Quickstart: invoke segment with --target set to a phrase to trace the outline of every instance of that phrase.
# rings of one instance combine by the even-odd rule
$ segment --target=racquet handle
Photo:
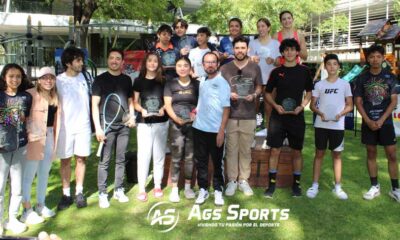
[[[104,141],[100,142],[96,155],[98,157],[102,156],[101,155],[102,150],[103,148],[104,142],[102,142]]]

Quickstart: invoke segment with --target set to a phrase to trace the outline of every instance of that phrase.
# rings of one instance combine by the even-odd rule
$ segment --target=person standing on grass
[[[230,105],[230,87],[227,81],[221,75],[218,70],[219,64],[219,58],[214,52],[208,52],[203,57],[203,65],[208,77],[204,81],[200,82],[199,97],[197,108],[197,113],[193,125],[194,156],[197,170],[197,179],[200,190],[197,198],[195,204],[203,204],[209,196],[208,187],[209,187],[208,176],[208,165],[210,154],[214,168],[213,183],[214,189],[214,203],[219,206],[224,205],[224,200],[222,194],[224,182],[223,162],[224,152],[224,141],[226,125],[229,117]]]
[[[221,66],[234,60],[234,56],[233,45],[232,43],[234,39],[242,34],[242,21],[238,18],[231,18],[228,23],[229,31],[229,36],[226,36],[221,39],[219,47],[219,51],[220,51],[222,55],[222,59]]]
[[[120,202],[128,202],[129,198],[125,195],[123,184],[126,163],[125,158],[126,149],[128,145],[130,132],[130,128],[136,126],[132,99],[133,91],[131,79],[120,71],[123,64],[124,55],[122,51],[117,49],[111,49],[108,54],[107,60],[108,70],[95,78],[92,89],[92,116],[96,131],[96,137],[99,142],[104,142],[104,144],[98,166],[98,172],[99,208],[107,208],[111,205],[108,200],[107,183],[108,170],[115,144],[115,184],[113,197]],[[116,116],[115,122],[110,127],[107,133],[104,133],[101,122],[106,119],[109,123]],[[112,96],[108,100],[106,112],[103,112],[103,108],[106,98],[111,94],[117,94],[121,100],[120,107],[118,102],[115,102],[116,97]],[[116,117],[118,108],[122,108]]]
[[[36,88],[32,88],[26,91],[31,94],[33,100],[29,118],[27,124],[28,140],[26,161],[23,162],[23,178],[22,182],[23,202],[24,211],[20,220],[29,225],[41,223],[46,218],[55,216],[55,212],[45,206],[45,202],[47,185],[52,162],[55,158],[55,150],[59,132],[60,110],[58,102],[58,97],[56,87],[56,77],[54,69],[47,67],[42,67],[39,72]],[[32,184],[36,174],[37,176],[36,194],[37,202],[35,212],[32,208],[31,201],[31,194]]]
[[[281,149],[285,138],[289,140],[289,145],[292,149],[293,163],[293,174],[292,197],[298,197],[302,195],[300,183],[300,179],[303,162],[302,155],[302,150],[304,141],[305,129],[304,109],[310,101],[313,84],[309,68],[303,65],[298,64],[296,60],[300,50],[300,46],[295,39],[286,39],[282,41],[279,49],[285,60],[283,65],[272,70],[269,80],[266,87],[266,97],[268,102],[273,106],[268,131],[267,140],[268,144],[271,148],[271,153],[269,161],[269,183],[268,188],[263,195],[267,198],[272,198],[275,190],[276,177],[278,169],[278,161]],[[272,97],[273,91],[276,91],[276,98]]]
[[[362,117],[361,138],[361,142],[366,145],[367,155],[367,165],[371,183],[371,188],[363,196],[364,199],[371,200],[380,195],[380,186],[378,182],[377,151],[377,145],[383,145],[388,162],[388,169],[392,187],[388,194],[396,201],[400,203],[400,192],[398,180],[398,165],[396,155],[396,144],[397,142],[393,124],[392,113],[397,104],[397,92],[395,87],[397,80],[395,76],[388,71],[382,69],[382,64],[384,60],[384,47],[374,44],[369,47],[366,52],[366,58],[370,67],[369,70],[361,74],[356,80],[354,89],[355,103]]]
[[[15,234],[20,234],[26,230],[26,225],[18,220],[17,217],[22,199],[22,178],[23,172],[22,165],[26,158],[26,146],[28,139],[26,128],[26,120],[29,116],[32,100],[31,95],[25,91],[29,85],[27,77],[21,66],[12,63],[5,65],[0,75],[0,237],[5,229],[11,231]],[[9,175],[11,182],[11,195],[8,204],[8,219],[5,221],[3,230],[3,219],[4,205],[6,201],[5,197],[5,193],[7,182]]]
[[[164,88],[164,80],[162,76],[162,69],[160,57],[155,53],[148,53],[142,61],[139,77],[135,80],[133,88],[134,90],[134,105],[135,109],[139,114],[137,128],[137,151],[137,172],[139,189],[139,193],[137,199],[144,202],[148,200],[146,189],[146,181],[148,176],[151,159],[153,159],[153,170],[154,188],[153,193],[155,198],[160,198],[164,195],[161,186],[164,170],[164,165],[168,132],[168,117],[165,113],[163,96]]]
[[[333,192],[338,199],[346,200],[349,196],[342,190],[341,183],[341,178],[342,166],[341,153],[344,148],[344,119],[345,115],[353,110],[353,104],[351,88],[349,83],[338,77],[338,72],[340,68],[340,63],[337,55],[333,54],[327,54],[324,59],[324,66],[326,66],[328,77],[317,82],[312,93],[312,97],[310,109],[317,114],[315,122],[315,153],[313,175],[313,184],[307,191],[307,197],[311,198],[315,198],[319,191],[318,181],[325,152],[329,142],[329,148],[331,152],[333,163],[335,185]],[[319,101],[318,107],[316,102]]]
[[[254,140],[256,124],[256,100],[262,91],[262,77],[260,68],[257,63],[252,62],[247,55],[248,51],[248,46],[249,40],[242,36],[238,36],[233,41],[234,55],[235,59],[231,62],[221,67],[221,75],[229,82],[231,89],[231,107],[229,119],[226,128],[226,156],[228,183],[225,195],[229,196],[233,196],[238,187],[247,197],[254,194],[248,183],[251,171],[251,145]]]
[[[165,109],[170,117],[169,132],[169,138],[171,153],[171,171],[172,189],[169,198],[171,202],[180,202],[178,185],[180,172],[180,163],[183,157],[184,159],[185,188],[184,193],[186,199],[195,199],[195,194],[191,188],[191,184],[193,169],[193,137],[192,122],[194,118],[193,112],[197,105],[199,84],[200,82],[190,77],[191,65],[190,60],[184,56],[176,62],[176,70],[179,77],[166,83],[164,90],[164,97]]]
[[[63,195],[57,207],[59,211],[67,208],[74,203],[70,192],[71,170],[71,159],[75,156],[76,163],[75,172],[76,189],[75,194],[75,200],[77,208],[82,208],[88,205],[83,193],[83,187],[86,168],[86,160],[91,151],[91,135],[89,94],[90,90],[90,86],[82,73],[82,69],[84,64],[84,55],[83,51],[75,47],[70,47],[65,49],[61,57],[62,64],[66,71],[58,76],[56,82],[60,103],[61,110],[60,129],[57,147],[57,155],[61,160],[61,165],[60,170],[63,190]]]

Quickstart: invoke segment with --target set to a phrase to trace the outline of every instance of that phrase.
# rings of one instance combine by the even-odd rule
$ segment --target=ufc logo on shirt
[[[339,89],[325,89],[325,94],[337,94]]]

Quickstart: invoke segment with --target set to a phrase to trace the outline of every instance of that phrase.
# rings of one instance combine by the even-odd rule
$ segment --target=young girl
[[[26,161],[23,162],[23,178],[22,183],[23,203],[24,211],[21,220],[27,224],[37,224],[43,222],[45,218],[52,217],[56,214],[45,206],[45,200],[47,184],[52,162],[54,158],[55,143],[57,143],[58,129],[58,101],[55,83],[56,83],[55,71],[48,67],[42,67],[39,72],[39,76],[36,87],[26,91],[32,95],[32,106],[27,124],[28,140]],[[33,180],[37,173],[37,191],[36,195],[37,199],[36,211],[33,211],[30,200]]]
[[[154,189],[153,193],[155,198],[161,198],[163,194],[161,187],[161,182],[163,177],[166,145],[168,130],[168,118],[164,112],[164,103],[163,99],[164,83],[162,76],[162,70],[160,58],[156,53],[148,53],[143,61],[139,76],[134,83],[134,106],[136,111],[140,113],[139,118],[137,122],[138,156],[137,168],[138,174],[139,193],[137,197],[139,201],[147,201],[148,198],[145,189],[146,180],[148,175],[151,158],[153,158]]]
[[[11,183],[11,196],[9,204],[9,217],[4,226],[5,229],[10,230],[15,234],[23,233],[26,229],[26,225],[17,220],[18,211],[22,198],[21,184],[22,180],[22,162],[24,161],[26,154],[27,135],[26,128],[26,119],[29,115],[32,99],[31,95],[25,92],[29,85],[27,77],[22,68],[16,64],[7,64],[3,69],[0,76],[0,232],[3,232],[2,222],[5,198],[5,191],[8,175],[10,175]]]
[[[190,79],[189,75],[191,70],[191,63],[189,59],[185,57],[181,57],[176,64],[176,71],[179,77],[167,82],[164,91],[164,95],[165,109],[170,117],[169,140],[171,147],[171,157],[172,163],[171,168],[172,190],[169,199],[172,202],[178,202],[180,201],[178,185],[180,170],[180,161],[184,156],[185,166],[185,189],[184,194],[187,199],[195,199],[195,194],[191,188],[191,183],[193,168],[193,137],[192,126],[193,116],[192,112],[197,106],[198,97],[199,81]]]

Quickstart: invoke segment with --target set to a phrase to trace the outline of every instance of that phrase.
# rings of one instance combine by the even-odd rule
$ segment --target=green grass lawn
[[[379,178],[381,185],[381,196],[372,201],[366,201],[362,199],[362,194],[367,191],[370,185],[365,161],[366,155],[364,147],[360,142],[360,132],[355,137],[353,131],[346,131],[345,140],[345,150],[343,154],[343,187],[350,197],[347,201],[336,200],[331,191],[333,184],[332,162],[328,153],[325,160],[320,181],[320,192],[316,199],[311,200],[304,196],[300,198],[292,198],[290,189],[277,189],[273,200],[268,200],[263,197],[263,189],[255,189],[255,195],[251,197],[246,197],[240,192],[233,197],[225,197],[225,207],[219,208],[214,206],[212,197],[200,208],[222,209],[222,221],[207,221],[211,223],[225,223],[229,204],[240,204],[241,209],[270,209],[281,208],[290,209],[288,221],[275,221],[269,220],[264,222],[280,223],[280,227],[199,227],[199,223],[207,222],[194,219],[187,220],[193,205],[193,201],[185,200],[181,191],[181,203],[172,205],[178,211],[180,216],[178,224],[172,231],[165,233],[158,232],[159,228],[155,226],[150,226],[147,216],[149,209],[156,203],[160,201],[168,201],[169,187],[165,190],[166,196],[161,200],[155,200],[150,193],[149,203],[142,203],[135,199],[138,189],[136,185],[128,185],[127,189],[130,202],[122,204],[111,199],[111,208],[101,210],[98,206],[96,181],[97,175],[97,158],[92,156],[88,162],[85,184],[85,193],[88,198],[89,207],[78,210],[74,205],[67,210],[57,213],[56,217],[42,224],[30,227],[24,236],[35,236],[41,231],[53,232],[65,239],[240,239],[397,239],[400,234],[400,204],[393,201],[387,194],[390,188],[390,181],[387,171],[387,162],[381,148],[379,152]],[[311,113],[307,112],[307,126],[304,153],[304,168],[302,178],[303,194],[312,182],[312,166],[314,151],[314,132],[311,123]],[[59,162],[55,161],[53,166],[49,183],[47,202],[48,206],[55,209],[61,194],[61,186],[59,174]],[[129,148],[134,149],[136,134],[132,130],[132,141]],[[247,218],[242,221],[230,221],[244,223],[253,222]],[[113,180],[114,176],[112,168],[109,180]],[[259,225],[262,221],[253,221]],[[94,153],[97,146],[93,145]],[[110,191],[110,196],[112,192],[112,185]],[[152,188],[150,183],[148,189]]]

